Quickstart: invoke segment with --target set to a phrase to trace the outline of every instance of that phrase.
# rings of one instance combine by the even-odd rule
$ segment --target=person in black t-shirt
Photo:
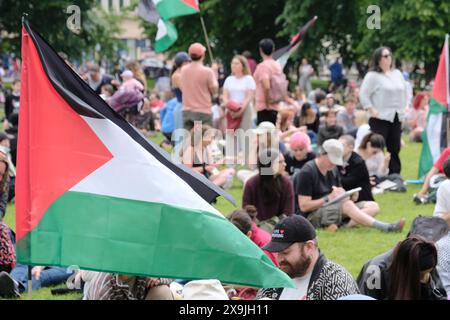
[[[343,218],[350,218],[352,224],[356,223],[375,228],[388,232],[397,232],[402,230],[405,223],[404,219],[392,224],[376,220],[362,209],[361,205],[354,202],[358,195],[354,194],[351,199],[347,197],[340,201],[328,204],[329,202],[346,192],[341,186],[340,178],[336,166],[338,165],[342,166],[344,149],[342,143],[335,139],[328,139],[321,147],[319,156],[315,159],[308,162],[294,177],[294,185],[296,197],[296,202],[298,202],[298,212],[304,215],[316,228],[321,227],[326,227],[332,230],[336,230],[341,223]]]
[[[338,167],[341,177],[342,186],[346,190],[350,190],[359,187],[363,188],[362,189],[356,197],[356,202],[362,204],[362,210],[374,217],[380,210],[379,206],[375,201],[372,194],[369,174],[365,162],[358,154],[353,151],[355,143],[355,139],[349,135],[344,135],[338,140],[344,145],[344,153],[343,157],[344,161],[344,165]]]
[[[285,155],[286,169],[287,173],[292,176],[302,168],[304,164],[311,160],[315,159],[315,154],[311,150],[311,144],[309,136],[303,132],[297,132],[292,135],[289,141],[290,152]]]

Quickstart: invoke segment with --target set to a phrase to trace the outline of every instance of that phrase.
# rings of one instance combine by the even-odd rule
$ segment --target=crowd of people
[[[84,299],[180,299],[185,298],[313,300],[334,299],[421,299],[442,300],[450,296],[450,148],[444,150],[440,158],[427,175],[422,189],[414,198],[418,204],[430,201],[430,189],[434,189],[436,206],[429,229],[411,232],[388,253],[374,258],[365,265],[356,282],[345,268],[327,259],[320,250],[316,230],[322,228],[334,232],[359,225],[387,232],[402,232],[406,219],[387,222],[380,214],[380,207],[373,195],[384,181],[394,182],[391,190],[405,192],[399,154],[403,143],[402,132],[408,131],[410,141],[420,141],[426,124],[429,96],[427,92],[419,92],[413,97],[403,74],[394,67],[393,54],[389,48],[381,47],[374,51],[370,68],[359,85],[351,81],[343,85],[342,66],[338,60],[331,65],[331,81],[328,89],[312,89],[311,78],[315,72],[306,58],[302,59],[298,72],[298,82],[291,92],[280,64],[274,58],[275,46],[271,38],[259,41],[261,61],[258,65],[249,52],[235,55],[230,62],[230,75],[226,76],[216,62],[209,67],[205,63],[205,46],[194,42],[186,51],[175,54],[170,80],[171,88],[160,91],[149,89],[145,74],[137,61],[129,61],[118,77],[106,74],[98,64],[90,63],[82,68],[73,68],[95,93],[100,95],[109,106],[149,137],[159,130],[165,136],[160,146],[171,152],[174,158],[222,188],[230,188],[237,179],[243,184],[242,208],[230,213],[228,220],[266,253],[273,263],[292,278],[297,285],[296,289],[270,288],[260,289],[226,286],[212,279],[196,281],[139,277],[89,271],[69,272],[63,268],[33,266],[33,288],[62,283],[70,279],[82,286]],[[16,264],[14,234],[3,221],[7,203],[14,200],[14,188],[20,82],[15,81],[5,99],[4,133],[0,133],[0,207],[1,213],[0,296],[18,296],[27,289],[27,266]],[[434,234],[439,223],[443,229],[437,238],[429,239],[430,232]],[[378,276],[373,274],[373,266],[381,270]]]

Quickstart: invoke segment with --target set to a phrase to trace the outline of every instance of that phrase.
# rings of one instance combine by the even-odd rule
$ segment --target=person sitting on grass
[[[450,157],[443,163],[443,170],[445,175],[447,179],[440,184],[437,193],[436,200],[436,204],[433,215],[439,217],[443,219],[450,225]]]
[[[390,271],[393,260],[394,247],[392,249],[373,258],[364,264],[357,278],[357,282],[361,293],[372,297],[379,300],[384,300],[388,299],[389,288],[391,288],[391,275]],[[450,228],[441,218],[430,216],[422,216],[418,215],[413,221],[406,238],[418,237],[433,243],[437,243],[448,235]],[[440,275],[437,268],[430,271],[430,276],[438,291],[444,291]]]
[[[267,251],[263,247],[269,243],[271,239],[271,235],[264,230],[258,227],[255,221],[257,221],[256,217],[257,211],[255,207],[250,205],[244,207],[246,208],[239,210],[235,210],[228,218],[236,227],[262,249],[265,254],[269,257],[276,266],[278,266],[277,257],[276,253]],[[257,293],[257,289],[246,287],[241,288],[236,288],[236,295],[242,299],[247,300],[253,300]]]
[[[315,229],[309,221],[303,217],[298,215],[292,215],[284,219],[275,226],[272,235],[272,240],[263,248],[269,251],[278,253],[277,259],[281,270],[287,274],[296,284],[296,288],[265,288],[260,290],[257,295],[256,299],[293,300],[335,300],[339,298],[360,293],[358,287],[352,277],[346,269],[339,265],[327,259],[320,250],[319,247]]]
[[[99,272],[95,274],[83,299],[84,300],[175,300],[169,287],[172,280],[168,279],[143,277],[141,276],[133,276]]]
[[[228,181],[230,176],[233,177],[235,173],[235,169],[230,168],[219,170],[220,163],[211,161],[211,156],[208,152],[208,146],[212,143],[215,130],[207,125],[199,126],[195,125],[191,131],[190,139],[185,144],[182,154],[181,160],[183,164],[191,168],[204,176],[218,186],[225,186]]]
[[[308,161],[312,160],[316,157],[315,153],[311,151],[311,142],[309,137],[306,133],[302,132],[296,132],[291,136],[290,143],[290,152],[286,153],[285,157],[286,165],[286,171],[290,176],[294,176],[294,174],[300,170]]]
[[[421,189],[418,193],[414,195],[413,199],[416,204],[422,204],[430,202],[428,193],[430,188],[430,184],[434,185],[434,188],[437,188],[439,181],[441,182],[445,179],[444,175],[444,170],[443,166],[445,161],[450,157],[450,147],[443,150],[438,159],[430,170],[427,174],[424,180],[423,185]]]
[[[443,286],[446,290],[448,299],[450,300],[450,231],[446,235],[436,242],[436,246],[438,254],[438,263],[436,269],[441,279]]]
[[[344,152],[343,157],[344,161],[344,165],[338,167],[340,172],[342,185],[345,190],[350,190],[361,186],[362,190],[353,196],[356,198],[356,204],[360,204],[363,211],[374,217],[380,210],[379,206],[375,201],[372,194],[372,188],[370,183],[370,179],[368,171],[364,161],[357,153],[353,151],[355,139],[350,135],[344,135],[338,140],[344,145]]]
[[[20,297],[20,294],[28,290],[28,265],[17,264],[10,273],[4,271],[0,273],[0,296],[5,297]],[[55,267],[33,266],[31,271],[32,277],[32,289],[37,290],[41,288],[53,286],[65,283],[74,272],[65,268]]]
[[[419,236],[415,236],[406,239],[399,243],[394,250],[392,263],[389,270],[391,281],[391,285],[387,293],[388,300],[447,300],[446,291],[440,286],[438,287],[431,276],[431,272],[436,268],[437,262],[437,251],[434,244],[425,240]]]
[[[344,128],[337,124],[337,120],[336,116],[337,110],[329,108],[326,112],[322,113],[325,117],[325,124],[319,127],[317,142],[318,146],[322,145],[324,141],[331,139],[337,139],[344,134]]]
[[[327,203],[340,196],[346,192],[342,187],[340,177],[338,172],[336,166],[342,166],[344,162],[343,160],[344,148],[341,142],[335,139],[331,139],[324,142],[320,149],[320,153],[317,158],[308,162],[294,178],[294,182],[298,212],[303,215],[317,228],[323,227],[335,232],[342,223],[342,218],[350,218],[350,224],[360,224],[387,232],[401,232],[406,221],[402,219],[396,223],[388,223],[376,220],[370,215],[374,212],[366,212],[364,206],[360,203],[355,203],[358,195],[354,194],[341,200],[331,204]]]
[[[258,227],[257,224],[258,220],[256,219],[257,213],[257,208],[251,205],[247,205],[242,209],[233,211],[228,218],[237,228],[251,239],[258,247],[262,248],[265,254],[271,259],[274,264],[278,266],[277,257],[276,253],[270,252],[263,249],[266,244],[270,242],[271,236],[268,232]]]
[[[292,183],[285,171],[285,163],[283,154],[274,149],[262,149],[258,154],[258,174],[250,178],[245,185],[243,195],[243,199],[242,203],[243,207],[250,205],[257,207],[257,217],[260,222],[267,221],[276,221],[271,226],[267,225],[264,227],[261,225],[265,230],[271,232],[272,227],[282,215],[290,215],[294,213],[294,193]]]

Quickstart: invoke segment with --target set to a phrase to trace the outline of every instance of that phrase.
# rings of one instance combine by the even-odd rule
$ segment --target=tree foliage
[[[83,53],[94,50],[97,44],[101,44],[102,55],[112,57],[117,41],[113,38],[119,30],[117,17],[109,14],[103,13],[97,7],[100,1],[92,0],[79,0],[75,1],[69,0],[30,0],[26,1],[8,0],[0,0],[0,29],[8,34],[8,37],[3,37],[0,42],[1,48],[20,54],[21,22],[21,18],[24,13],[28,14],[28,20],[46,39],[58,51],[66,52],[73,59],[80,59]],[[81,29],[78,35],[67,29],[66,22],[70,15],[66,11],[68,6],[75,4],[80,8],[81,16]]]
[[[275,22],[277,18],[282,12],[284,5],[283,1],[239,0],[206,0],[201,2],[200,7],[211,44],[214,57],[219,57],[228,63],[232,56],[236,53],[240,53],[245,50],[251,51],[254,57],[258,58],[258,44],[261,39],[266,38],[273,38],[277,46],[283,46],[287,44],[288,38],[286,35],[278,36],[280,28]],[[179,17],[173,20],[178,32],[178,40],[170,49],[171,54],[180,51],[187,51],[189,44],[195,42],[199,42],[206,44],[205,37],[202,28],[199,14],[189,16]],[[148,24],[143,24],[150,39],[154,40],[156,33],[156,28]]]
[[[424,61],[428,78],[433,77],[437,68],[440,53],[443,45],[445,34],[450,32],[450,1],[424,0],[384,0],[378,4],[381,10],[381,29],[377,29],[371,30],[366,27],[364,18],[360,20],[358,27],[359,32],[357,45],[355,50],[359,55],[368,57],[374,49],[380,46],[389,46],[393,51],[397,60],[405,60],[417,63]],[[374,1],[368,0],[364,0],[360,6],[361,15],[369,16],[365,13],[368,3],[373,4]]]

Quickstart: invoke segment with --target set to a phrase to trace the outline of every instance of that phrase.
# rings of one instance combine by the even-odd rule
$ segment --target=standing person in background
[[[401,174],[401,164],[399,155],[401,144],[402,121],[404,117],[405,109],[407,105],[407,86],[402,74],[398,69],[394,69],[392,51],[386,47],[380,47],[374,51],[371,64],[371,69],[365,77],[361,86],[360,95],[360,99],[362,106],[370,112],[371,116],[369,123],[372,132],[379,133],[384,137],[388,151],[391,155],[389,166],[389,173]]]
[[[255,58],[254,60],[250,51],[247,50],[243,52],[242,55],[247,59],[251,74],[252,76],[256,70],[257,64],[255,60]]]
[[[331,91],[334,91],[338,89],[341,85],[343,77],[343,68],[339,58],[337,58],[333,64],[332,64],[328,67],[331,73]]]
[[[254,97],[256,85],[254,79],[250,74],[250,70],[246,58],[241,55],[237,55],[232,59],[231,66],[232,75],[226,78],[223,89],[223,105],[227,105],[231,101],[238,103],[240,107],[240,111],[233,112],[229,110],[227,111],[233,119],[241,118],[239,128],[245,131],[252,128],[252,104]],[[244,150],[244,138],[238,140],[239,147],[239,151]]]
[[[279,103],[270,101],[270,97],[269,94],[271,86],[271,79],[275,74],[279,74],[283,72],[280,64],[273,59],[272,55],[275,50],[275,45],[272,39],[264,39],[260,41],[259,46],[260,54],[263,60],[257,67],[254,74],[254,78],[256,83],[256,99],[257,121],[257,125],[266,121],[276,124],[278,111],[279,107]]]
[[[183,128],[182,109],[182,92],[180,88],[181,74],[181,70],[185,65],[189,64],[191,60],[187,52],[178,52],[175,57],[174,62],[174,67],[172,68],[171,83],[172,90],[177,100],[178,104],[174,111],[174,130]]]
[[[313,75],[314,71],[313,67],[309,64],[307,59],[303,57],[301,64],[299,68],[299,85],[300,87],[307,96],[312,89],[310,78]]]
[[[213,98],[217,98],[219,85],[213,70],[203,65],[206,49],[201,43],[194,43],[190,45],[188,52],[192,62],[182,68],[180,78],[180,88],[183,94],[183,120],[185,129],[190,130],[193,126],[195,121],[200,121],[204,124],[212,126],[212,102]]]

